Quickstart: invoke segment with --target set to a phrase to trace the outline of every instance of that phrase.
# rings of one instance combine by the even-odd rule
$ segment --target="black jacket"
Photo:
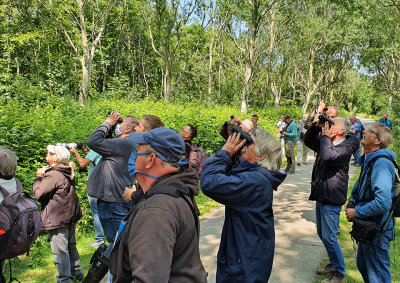
[[[346,140],[335,146],[328,137],[319,135],[321,129],[316,127],[314,123],[307,131],[304,137],[304,142],[306,146],[318,153],[313,168],[312,176],[310,200],[315,200],[323,204],[335,205],[339,206],[344,204],[347,198],[349,162],[352,154],[358,149],[359,143],[354,137],[346,137]]]

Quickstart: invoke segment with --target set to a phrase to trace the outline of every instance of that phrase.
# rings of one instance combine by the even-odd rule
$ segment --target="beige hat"
[[[48,145],[47,147],[47,151],[56,155],[59,160],[60,163],[67,164],[70,162],[70,154],[69,150],[65,147],[64,146],[60,146]]]

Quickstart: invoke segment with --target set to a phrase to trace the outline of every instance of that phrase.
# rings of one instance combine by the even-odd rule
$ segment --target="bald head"
[[[326,112],[326,116],[327,114],[328,118],[333,119],[337,117],[338,113],[338,112],[337,108],[333,106],[329,106],[327,111]]]

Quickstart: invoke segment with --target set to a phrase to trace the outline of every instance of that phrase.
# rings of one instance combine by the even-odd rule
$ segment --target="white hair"
[[[256,162],[260,165],[260,166],[268,170],[276,172],[279,171],[282,161],[281,144],[271,135],[264,130],[260,128],[255,128],[254,134],[256,138],[255,143],[255,154],[260,157],[265,155],[265,159]]]

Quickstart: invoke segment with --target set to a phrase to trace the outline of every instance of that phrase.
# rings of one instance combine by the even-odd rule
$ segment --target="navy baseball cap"
[[[137,144],[146,144],[150,145],[153,149],[167,159],[163,161],[168,162],[175,166],[179,166],[187,163],[186,159],[184,158],[185,154],[185,143],[181,135],[171,128],[161,127],[153,129],[146,133],[130,133],[129,139],[133,141]]]

